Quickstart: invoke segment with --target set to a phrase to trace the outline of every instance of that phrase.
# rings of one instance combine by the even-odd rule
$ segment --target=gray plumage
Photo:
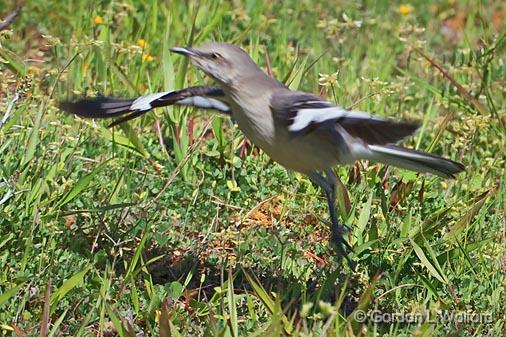
[[[292,91],[281,83],[265,74],[241,48],[229,44],[212,42],[193,48],[173,48],[172,51],[189,57],[191,63],[214,79],[219,84],[217,88],[202,87],[184,89],[177,92],[150,94],[134,100],[91,100],[62,104],[63,109],[82,116],[95,118],[120,116],[131,113],[118,122],[136,117],[155,107],[173,104],[185,104],[205,108],[215,109],[230,114],[244,134],[274,160],[287,168],[303,173],[323,189],[326,195],[331,219],[331,239],[340,254],[347,258],[351,268],[353,264],[346,253],[352,249],[343,237],[344,227],[338,223],[334,205],[336,178],[332,170],[335,165],[349,164],[362,159],[383,163],[419,172],[426,172],[449,178],[464,170],[464,166],[454,161],[430,154],[392,145],[416,132],[418,123],[392,120],[358,111],[345,109],[312,94]]]
[[[444,177],[451,177],[465,168],[462,164],[429,154],[390,145],[414,133],[418,127],[416,123],[390,120],[357,111],[350,111],[310,94],[292,91],[282,84],[266,75],[243,50],[233,45],[222,43],[208,43],[196,48],[179,48],[172,51],[188,56],[194,65],[216,80],[224,92],[232,114],[239,127],[251,141],[264,150],[271,158],[287,168],[306,174],[325,191],[331,219],[331,239],[340,254],[346,258],[353,269],[353,264],[346,252],[352,250],[343,237],[344,227],[338,223],[334,205],[336,179],[331,167],[340,164],[347,164],[363,158],[421,172],[429,172]]]

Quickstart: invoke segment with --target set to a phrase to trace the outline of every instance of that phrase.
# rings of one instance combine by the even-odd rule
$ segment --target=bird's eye
[[[222,58],[220,54],[215,52],[211,53],[211,58],[215,60],[221,59]]]

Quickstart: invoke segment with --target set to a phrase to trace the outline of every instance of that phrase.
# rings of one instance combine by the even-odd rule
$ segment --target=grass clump
[[[83,336],[346,336],[477,335],[500,336],[504,329],[505,244],[504,217],[505,175],[505,50],[504,3],[413,1],[398,6],[385,2],[207,2],[90,2],[78,0],[27,3],[11,26],[0,35],[0,335]],[[356,274],[337,262],[329,249],[326,207],[320,191],[302,176],[287,172],[253,147],[229,120],[220,116],[177,107],[156,111],[111,130],[104,121],[87,121],[63,114],[57,107],[57,101],[71,97],[100,95],[131,96],[209,82],[183,59],[168,52],[171,46],[195,44],[211,40],[241,44],[261,67],[294,88],[317,93],[342,105],[381,115],[422,121],[422,129],[406,145],[440,154],[464,163],[468,170],[451,181],[366,163],[336,168],[341,180],[339,211],[351,229],[347,239],[355,246]]]

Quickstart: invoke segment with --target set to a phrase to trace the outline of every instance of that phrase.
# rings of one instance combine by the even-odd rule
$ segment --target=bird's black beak
[[[198,55],[193,49],[189,48],[177,47],[175,47],[170,49],[171,51],[182,55],[189,56],[198,56]]]

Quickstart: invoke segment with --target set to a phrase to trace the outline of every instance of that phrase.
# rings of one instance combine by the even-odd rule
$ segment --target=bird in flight
[[[215,80],[217,86],[197,86],[175,91],[153,93],[133,99],[95,98],[60,103],[61,109],[85,118],[116,118],[111,125],[115,125],[140,116],[155,108],[172,105],[185,105],[199,108],[216,110],[231,116],[245,136],[274,160],[288,169],[305,174],[325,192],[331,221],[331,240],[340,256],[346,258],[351,268],[355,266],[348,254],[353,249],[344,237],[345,226],[339,223],[335,208],[335,194],[337,178],[333,170],[333,166],[351,164],[358,160],[369,160],[423,173],[430,173],[445,178],[451,178],[465,169],[462,164],[439,156],[395,145],[399,141],[415,133],[419,126],[416,122],[389,119],[354,110],[348,110],[310,93],[293,91],[261,70],[243,49],[231,44],[212,42],[190,48],[171,48],[173,52],[187,56],[193,65]]]

